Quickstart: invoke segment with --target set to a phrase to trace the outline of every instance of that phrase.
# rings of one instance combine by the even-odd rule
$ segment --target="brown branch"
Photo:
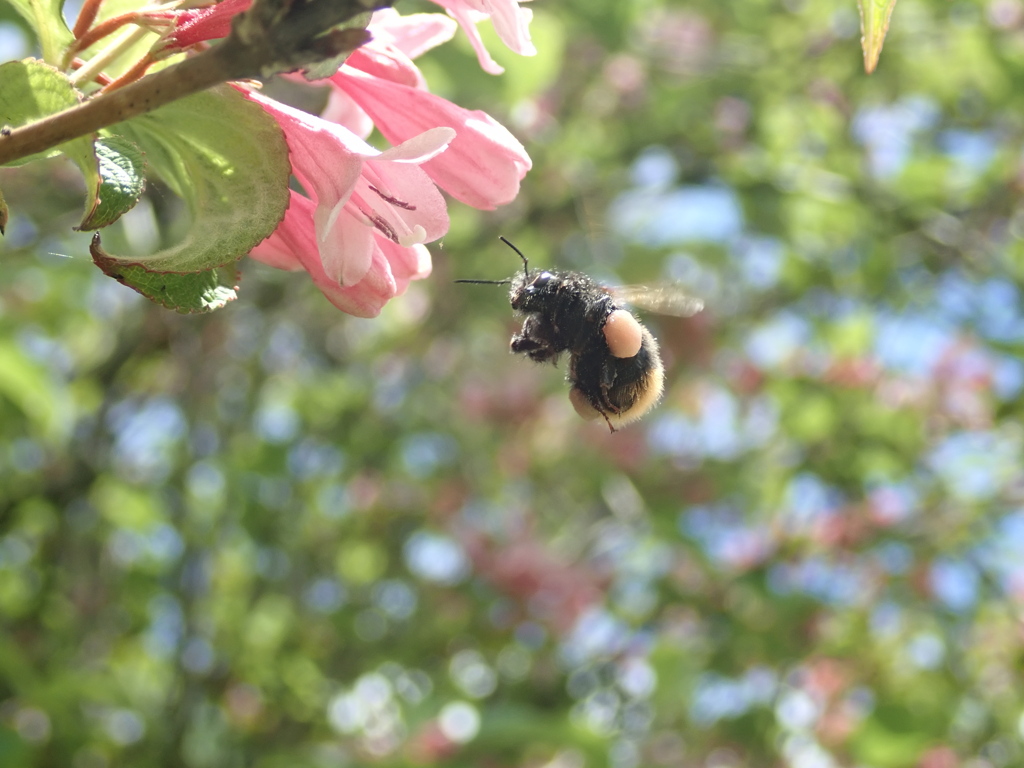
[[[24,126],[0,132],[0,166],[49,149],[67,141],[91,134],[100,129],[146,113],[178,99],[231,80],[251,79],[294,70],[324,61],[356,48],[369,38],[362,28],[327,32],[363,12],[391,4],[387,1],[370,4],[372,0],[254,0],[252,7],[235,19],[231,34],[220,44],[124,87],[97,96],[81,104]]]

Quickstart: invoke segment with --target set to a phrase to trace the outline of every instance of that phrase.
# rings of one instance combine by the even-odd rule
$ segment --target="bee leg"
[[[513,335],[510,344],[510,348],[513,353],[525,354],[536,362],[549,362],[555,364],[561,351],[556,343],[551,326],[544,321],[539,315],[529,315],[524,321],[520,333]]]
[[[603,411],[601,411],[601,414],[609,428],[611,434],[617,431],[611,423],[609,419],[607,414]]]

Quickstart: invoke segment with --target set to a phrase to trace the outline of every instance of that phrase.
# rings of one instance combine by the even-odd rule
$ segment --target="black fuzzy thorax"
[[[595,335],[603,348],[604,342],[601,330],[609,314],[617,308],[612,298],[600,285],[584,274],[576,272],[540,271],[515,279],[510,294],[512,308],[527,315],[540,315],[543,319],[545,338],[558,353],[568,350],[581,350],[594,345]]]
[[[535,361],[555,363],[562,352],[570,352],[570,363],[567,378],[587,399],[595,409],[606,417],[628,411],[647,388],[652,365],[658,354],[656,343],[646,331],[639,354],[631,358],[616,358],[609,353],[603,329],[609,315],[620,307],[603,287],[580,272],[536,271],[513,279],[510,295],[511,308],[525,315],[522,330],[511,339],[511,351],[526,355]]]

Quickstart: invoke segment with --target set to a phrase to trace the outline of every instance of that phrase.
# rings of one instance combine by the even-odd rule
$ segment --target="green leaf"
[[[18,127],[77,105],[81,102],[81,95],[65,75],[49,65],[36,59],[26,59],[0,64],[0,125]],[[22,165],[37,160],[64,154],[80,167],[88,189],[97,190],[101,183],[91,137],[84,136],[62,144],[49,151],[29,156],[10,165]],[[96,198],[94,194],[86,203],[86,218],[95,206]]]
[[[145,188],[145,160],[139,148],[132,142],[117,136],[99,138],[94,145],[95,155],[98,162],[98,173],[95,178],[96,185],[92,190],[93,207],[86,214],[78,228],[82,230],[98,229],[108,225],[133,208]]]
[[[35,32],[39,40],[44,59],[51,64],[58,64],[65,49],[73,38],[72,34],[66,24],[62,14],[63,0],[8,0],[12,5],[26,20]]]
[[[186,314],[210,312],[222,308],[229,302],[237,298],[237,282],[240,276],[236,268],[213,268],[197,272],[183,273],[151,270],[145,264],[112,257],[104,252],[100,244],[100,237],[97,233],[93,238],[90,250],[94,262],[104,273],[162,306]]]
[[[862,37],[862,47],[866,73],[871,74],[877,66],[896,0],[857,0],[860,13]]]
[[[330,77],[336,73],[351,53],[350,51],[311,66],[304,71],[304,75],[310,82]],[[371,10],[356,15],[347,22],[336,27],[337,30],[352,29],[366,30],[372,16]]]
[[[230,87],[224,86],[180,100],[146,115],[118,125],[116,132],[141,147],[151,170],[183,198],[192,218],[185,241],[147,257],[124,257],[104,253],[104,259],[121,260],[153,273],[180,273],[205,272],[240,259],[272,232],[283,217],[289,198],[288,185],[290,166],[283,133],[270,115]]]
[[[45,369],[30,359],[13,342],[0,343],[0,397],[7,400],[20,410],[29,421],[50,440],[58,440],[65,437],[71,425],[71,420],[66,396],[59,388],[54,386]]]
[[[0,65],[0,125],[15,128],[80,104],[81,95],[64,74],[44,62],[32,58],[21,61],[13,61]],[[22,165],[35,160],[64,153],[79,165],[87,176],[96,171],[91,139],[86,136],[65,143],[45,153],[36,154],[10,164]]]

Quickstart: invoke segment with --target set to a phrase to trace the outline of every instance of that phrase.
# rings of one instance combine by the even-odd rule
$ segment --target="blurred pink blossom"
[[[341,68],[331,79],[332,83],[343,90],[368,114],[379,131],[390,143],[399,143],[434,126],[449,126],[455,130],[456,137],[448,151],[424,165],[424,169],[436,183],[455,198],[476,208],[489,210],[513,200],[518,193],[521,180],[532,164],[524,147],[510,132],[485,112],[465,109],[426,91],[395,82],[347,66]]]
[[[254,93],[245,91],[246,97],[264,107],[281,125],[288,145],[294,174],[310,197],[293,192],[289,208],[278,229],[252,252],[252,256],[276,268],[307,270],[326,297],[342,310],[361,316],[375,316],[386,301],[405,290],[410,280],[423,277],[430,272],[429,255],[421,244],[440,238],[449,228],[444,199],[419,165],[444,150],[455,135],[452,129],[438,126],[380,153],[343,127]]]
[[[505,70],[492,59],[484,44],[476,25],[480,21],[489,18],[497,34],[509,49],[518,54],[526,56],[536,55],[536,50],[530,38],[529,27],[533,11],[521,8],[516,0],[432,0],[438,5],[445,8],[468,35],[482,69],[490,74],[501,74]]]

